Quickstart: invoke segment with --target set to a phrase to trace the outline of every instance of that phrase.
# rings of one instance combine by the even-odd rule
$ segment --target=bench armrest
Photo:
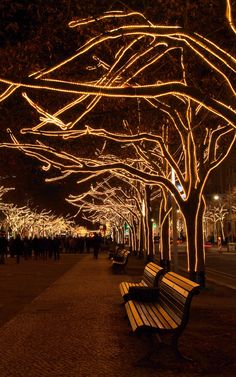
[[[159,288],[155,287],[139,287],[135,286],[129,288],[129,299],[132,300],[147,302],[153,302],[158,300],[159,290]]]

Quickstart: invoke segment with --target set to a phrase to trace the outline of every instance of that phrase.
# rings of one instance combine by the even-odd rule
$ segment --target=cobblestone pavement
[[[224,288],[211,287],[197,297],[193,306],[193,311],[189,325],[181,339],[181,347],[187,355],[193,356],[197,360],[192,363],[181,363],[165,358],[165,354],[148,366],[136,367],[135,363],[147,349],[147,342],[144,337],[129,336],[130,328],[125,313],[118,287],[119,282],[126,280],[137,280],[136,271],[140,271],[140,263],[137,270],[129,270],[127,275],[112,274],[110,262],[105,254],[100,255],[97,261],[90,254],[78,255],[72,266],[53,282],[40,294],[8,321],[4,323],[0,329],[0,377],[119,377],[152,377],[160,375],[164,377],[181,376],[189,377],[206,376],[221,376],[234,377],[233,368],[235,364],[235,348],[231,343],[235,338],[234,332],[235,326],[235,319],[231,310],[235,311],[235,298],[233,291],[220,291]],[[217,312],[213,310],[222,308],[221,302],[223,292],[225,305],[222,312]]]
[[[78,256],[78,263],[52,284],[13,318],[2,326],[0,330],[0,377],[23,376],[37,377],[56,376],[118,376],[123,362],[120,358],[120,352],[122,348],[119,337],[119,333],[124,333],[125,338],[129,338],[128,333],[129,329],[124,320],[124,309],[121,304],[121,300],[117,285],[124,277],[119,275],[112,275],[110,268],[110,262],[104,254],[98,260],[94,260],[91,255]]]

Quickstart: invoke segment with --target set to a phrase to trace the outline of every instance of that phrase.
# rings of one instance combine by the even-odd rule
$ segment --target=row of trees
[[[98,182],[112,175],[122,181],[121,190],[124,197],[124,212],[119,209],[119,215],[129,219],[127,202],[131,199],[135,218],[144,205],[145,215],[138,226],[147,241],[147,248],[151,251],[150,224],[150,203],[152,192],[157,190],[161,198],[159,218],[161,226],[161,254],[163,261],[170,256],[168,228],[169,216],[173,204],[178,206],[184,219],[187,236],[188,267],[191,279],[204,283],[205,276],[203,230],[203,216],[205,208],[204,190],[211,174],[224,160],[235,145],[236,131],[236,92],[235,83],[236,63],[234,47],[229,44],[226,48],[199,34],[175,25],[156,25],[139,12],[114,10],[95,17],[70,21],[69,26],[77,30],[96,24],[103,30],[83,44],[75,53],[53,66],[34,73],[20,80],[5,78],[0,79],[4,89],[1,96],[2,101],[22,90],[23,99],[38,113],[40,120],[36,125],[22,129],[21,133],[30,137],[41,138],[34,143],[17,138],[10,129],[11,143],[2,143],[1,147],[15,148],[42,162],[44,170],[51,171],[55,175],[46,181],[60,180],[75,175],[77,183]],[[231,34],[231,39],[235,40],[235,30],[231,2],[226,0],[226,17]],[[111,197],[117,197],[117,188],[112,185],[103,189],[109,192],[104,211],[108,210],[111,203],[107,203]],[[77,199],[71,197],[70,201],[75,203]],[[52,111],[46,110],[51,105]]]
[[[33,210],[26,206],[20,207],[12,203],[6,203],[3,199],[3,195],[14,188],[6,188],[2,186],[0,188],[0,201],[1,227],[1,231],[7,232],[12,236],[20,235],[22,238],[26,236],[33,238],[35,235],[39,237],[54,237],[57,235],[65,234],[69,234],[73,233],[74,229],[74,221],[68,217],[57,216],[50,211],[43,210],[41,211]]]

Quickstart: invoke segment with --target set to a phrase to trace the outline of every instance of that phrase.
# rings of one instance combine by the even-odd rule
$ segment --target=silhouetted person
[[[40,252],[40,242],[37,236],[34,236],[34,237],[32,241],[32,248],[34,252],[34,258],[37,260],[39,256]]]
[[[27,237],[26,236],[23,240],[23,255],[25,260],[26,260],[30,257],[32,256],[32,250],[31,239],[30,239]]]
[[[88,236],[87,235],[85,240],[86,248],[87,253],[90,253],[91,242],[91,238]]]
[[[96,233],[95,233],[93,238],[92,241],[93,249],[94,253],[94,257],[97,259],[98,258],[98,254],[100,249],[102,240],[100,236]]]
[[[54,260],[59,260],[60,258],[60,249],[61,243],[59,238],[57,237],[56,236],[53,240],[53,250]]]
[[[23,255],[23,241],[21,239],[19,234],[17,234],[17,235],[13,242],[13,249],[16,256],[16,260],[18,264],[20,261],[20,256]]]
[[[4,233],[2,233],[0,237],[0,263],[3,264],[5,263],[5,255],[7,258],[8,246],[8,241]]]

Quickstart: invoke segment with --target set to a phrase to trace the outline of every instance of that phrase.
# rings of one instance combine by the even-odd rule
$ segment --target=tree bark
[[[205,286],[205,265],[204,252],[203,229],[204,200],[195,195],[194,195],[185,203],[184,210],[182,210],[185,220],[186,227],[187,233],[187,266],[190,280],[194,281],[198,283],[203,287]],[[199,200],[201,200],[200,205]]]

